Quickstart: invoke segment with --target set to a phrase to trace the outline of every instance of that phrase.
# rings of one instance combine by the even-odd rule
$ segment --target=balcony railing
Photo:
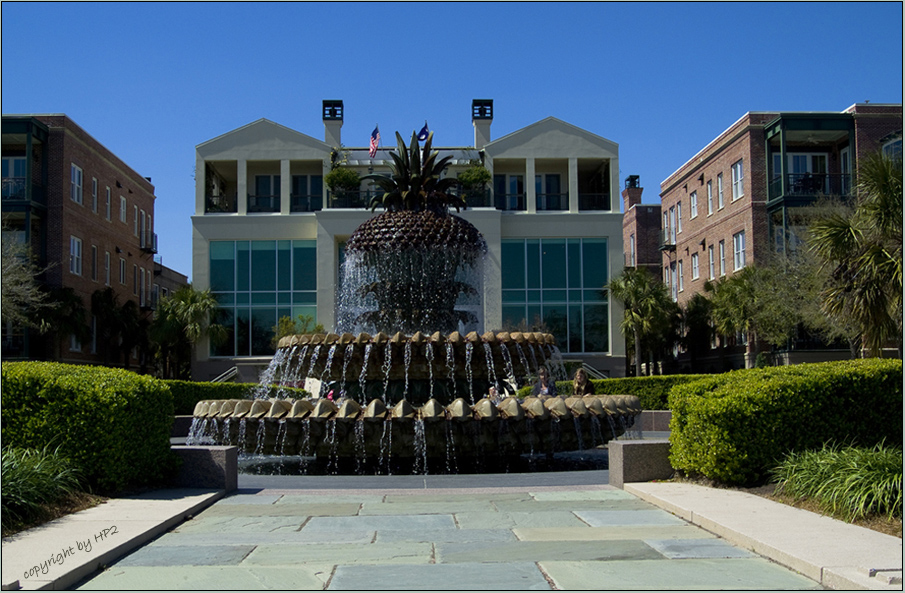
[[[782,197],[810,197],[818,195],[834,195],[842,197],[850,196],[851,190],[851,175],[847,174],[786,174],[786,191],[783,191],[783,178],[779,175],[770,182],[770,199],[776,199]]]
[[[369,204],[374,192],[369,191],[351,190],[341,190],[336,192],[329,192],[328,197],[329,208],[342,208],[355,209],[366,208]]]
[[[495,205],[496,209],[506,211],[522,211],[526,210],[526,198],[525,194],[517,193],[519,194],[495,194]]]
[[[28,198],[28,185],[27,178],[23,177],[6,177],[2,179],[2,202],[13,201],[26,201]],[[32,193],[31,200],[34,202],[45,203],[44,195],[45,197],[44,187],[38,184],[33,183],[31,187]]]
[[[607,211],[611,209],[610,197],[608,193],[579,193],[579,211],[589,211],[602,210]]]
[[[147,231],[143,231],[140,238],[140,248],[147,253],[157,253],[158,249],[158,237],[156,233],[152,233]]]
[[[660,251],[674,251],[676,248],[676,241],[675,234],[669,229],[664,229],[660,231]]]
[[[237,212],[237,197],[235,193],[231,195],[207,195],[205,201],[205,213],[233,213]]]
[[[569,198],[567,193],[549,193],[545,194],[536,194],[536,211],[559,211],[568,210],[568,206]]]
[[[248,194],[247,211],[250,213],[276,213],[280,212],[280,195],[262,195]]]
[[[290,197],[290,211],[294,213],[299,212],[314,212],[322,210],[323,206],[323,196],[320,194],[292,194]]]

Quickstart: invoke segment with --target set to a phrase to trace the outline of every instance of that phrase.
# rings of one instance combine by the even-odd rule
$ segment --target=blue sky
[[[65,113],[157,187],[156,224],[163,263],[191,276],[191,216],[194,210],[194,146],[263,117],[319,139],[325,137],[320,115],[322,99],[344,100],[343,143],[363,147],[376,123],[390,145],[397,129],[406,137],[428,120],[438,146],[472,145],[471,99],[494,99],[493,139],[552,115],[620,144],[620,183],[628,174],[640,175],[646,203],[658,202],[659,183],[747,111],[840,111],[857,102],[902,103],[902,4],[898,2],[689,3],[2,3],[2,113]]]

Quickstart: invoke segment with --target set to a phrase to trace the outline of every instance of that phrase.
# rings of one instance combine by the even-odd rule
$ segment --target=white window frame
[[[82,348],[82,344],[78,339],[75,334],[70,334],[70,343],[69,348],[70,352],[81,352]]]
[[[105,215],[107,221],[111,221],[112,211],[112,202],[111,191],[109,187],[106,187],[106,196]]]
[[[695,219],[698,215],[698,207],[697,192],[695,191],[690,194],[690,219]]]
[[[98,261],[98,247],[95,245],[91,245],[91,280],[96,282],[98,278],[98,273],[97,275],[98,267],[97,268]]]
[[[70,196],[71,200],[81,205],[83,204],[83,172],[81,168],[75,164],[71,162],[71,177]]]
[[[707,185],[707,206],[708,216],[711,216],[713,212],[713,195],[712,180],[708,180]]]
[[[744,196],[744,173],[743,160],[741,159],[734,163],[731,168],[732,180],[732,200],[736,201]]]
[[[70,240],[70,273],[80,276],[82,275],[82,239],[71,235]]]
[[[715,276],[715,267],[714,248],[712,244],[708,246],[709,266],[709,280],[714,280]]]
[[[105,285],[110,287],[111,277],[111,256],[109,251],[105,251],[105,257],[104,261],[105,269]]]
[[[139,303],[142,308],[146,305],[146,288],[145,269],[143,268],[139,268],[140,274],[139,299]]]
[[[138,297],[138,268],[137,264],[133,264],[133,295]]]
[[[718,245],[719,249],[719,269],[721,277],[725,276],[726,272],[725,263],[725,244],[724,240],[720,240]]]
[[[120,196],[120,221],[123,223],[127,223],[127,202],[125,196]]]
[[[119,277],[121,285],[126,285],[126,262],[124,258],[120,258],[120,270]]]
[[[671,293],[671,297],[674,302],[677,301],[678,294],[677,289],[678,284],[677,275],[677,266],[675,262],[672,262],[669,267],[669,276],[670,278],[669,285]]]
[[[745,231],[743,230],[733,235],[733,255],[734,271],[744,268],[746,263],[745,250]]]
[[[635,235],[631,233],[630,238],[630,260],[629,267],[635,267],[636,263],[636,244]]]
[[[678,292],[684,292],[683,266],[683,260],[679,260],[677,264],[677,272]]]
[[[97,214],[98,202],[98,183],[96,178],[92,177],[92,212]]]
[[[682,213],[681,200],[676,205],[676,232],[681,234],[682,230]]]
[[[133,231],[134,236],[139,237],[139,209],[137,205],[133,205],[134,212]]]
[[[696,280],[700,277],[699,270],[699,254],[695,253],[691,255],[692,273],[692,279]]]
[[[718,210],[722,210],[725,204],[724,199],[724,193],[723,174],[719,173],[717,177],[718,198],[717,207]]]

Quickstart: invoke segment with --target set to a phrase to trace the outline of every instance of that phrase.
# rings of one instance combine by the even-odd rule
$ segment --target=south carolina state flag
[[[424,126],[420,131],[418,135],[418,140],[420,141],[424,141],[428,138],[429,132],[427,121],[425,121],[425,125]]]

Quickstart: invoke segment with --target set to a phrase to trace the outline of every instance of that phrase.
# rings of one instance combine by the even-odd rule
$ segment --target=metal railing
[[[9,201],[24,201],[28,200],[28,190],[29,186],[27,178],[21,177],[6,177],[2,179],[2,199],[4,202]],[[45,203],[45,189],[41,184],[31,183],[31,201],[41,203]]]
[[[849,196],[852,190],[851,183],[851,174],[830,174],[794,173],[785,175],[786,184],[783,190],[783,176],[777,176],[770,182],[769,191],[770,200],[785,196],[807,196],[826,195]]]
[[[216,383],[224,382],[229,381],[236,377],[238,373],[238,368],[235,366],[226,371],[220,375],[211,380],[211,382]]]
[[[280,195],[266,195],[248,194],[247,212],[252,213],[269,213],[280,212]]]
[[[233,213],[237,212],[237,196],[235,193],[231,195],[207,195],[205,199],[205,213]]]
[[[526,196],[522,193],[516,193],[514,194],[494,194],[494,200],[496,209],[504,211],[522,211],[526,210]]]
[[[156,233],[153,233],[143,230],[140,239],[140,248],[144,251],[150,253],[157,253],[158,249],[158,237]]]
[[[660,250],[674,250],[676,247],[676,240],[675,233],[670,229],[662,229],[660,232]]]
[[[602,210],[607,211],[611,209],[610,195],[607,193],[579,193],[579,210],[584,211],[589,211]]]
[[[323,196],[320,194],[290,194],[290,212],[314,212],[322,210],[323,206]]]
[[[569,197],[567,193],[545,193],[541,194],[536,194],[536,211],[559,211],[568,210],[569,202]]]

